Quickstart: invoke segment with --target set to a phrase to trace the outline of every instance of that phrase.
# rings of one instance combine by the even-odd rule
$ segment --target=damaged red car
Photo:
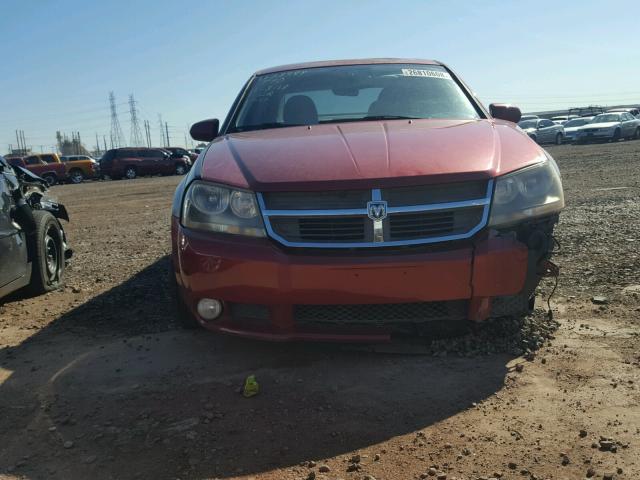
[[[565,202],[559,170],[553,158],[516,126],[521,111],[508,105],[492,104],[488,110],[446,65],[430,60],[374,59],[308,63],[273,68],[254,73],[238,96],[221,126],[215,118],[192,125],[193,139],[211,142],[176,190],[172,211],[172,268],[182,319],[187,325],[256,338],[275,340],[388,341],[395,332],[414,335],[428,332],[437,325],[462,325],[498,316],[527,314],[533,306],[535,289],[545,271],[553,246],[552,233]]]

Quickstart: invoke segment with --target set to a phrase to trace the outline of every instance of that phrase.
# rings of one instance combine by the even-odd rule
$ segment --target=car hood
[[[620,122],[605,122],[601,123],[591,123],[581,127],[582,129],[601,128],[611,128],[619,125]]]
[[[294,127],[229,134],[218,138],[212,142],[202,160],[199,175],[206,180],[259,191],[338,189],[346,186],[363,188],[426,184],[447,181],[459,181],[494,177],[540,161],[545,158],[545,152],[512,123],[494,120],[454,121],[453,120],[399,120],[383,122],[374,121]]]

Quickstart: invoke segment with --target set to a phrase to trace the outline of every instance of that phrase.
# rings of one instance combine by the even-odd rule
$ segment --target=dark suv
[[[132,179],[138,176],[149,175],[158,175],[183,174],[189,169],[188,160],[181,158],[173,158],[169,152],[162,149],[154,148],[120,148],[107,151],[100,160],[100,169],[101,175],[116,179],[123,178]]]
[[[179,147],[164,147],[164,149],[170,152],[173,158],[186,157],[189,161],[190,166],[197,158],[197,154],[194,154],[183,148]]]
[[[66,238],[60,219],[68,220],[68,215],[63,205],[53,202],[46,196],[47,182],[26,169],[18,166],[13,167],[0,155],[0,298],[19,289],[28,286],[32,294],[43,293],[57,288],[62,282],[66,260],[71,257],[71,250],[67,247]]]

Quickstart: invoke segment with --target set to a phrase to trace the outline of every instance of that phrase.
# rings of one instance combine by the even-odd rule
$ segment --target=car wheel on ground
[[[124,173],[125,178],[130,179],[135,179],[137,176],[137,172],[135,168],[136,167],[127,167],[125,170],[125,175]]]
[[[42,175],[42,177],[47,183],[50,186],[56,185],[57,181],[57,177],[53,174],[52,173],[49,173]]]
[[[41,210],[35,210],[33,214],[35,222],[35,232],[28,240],[29,250],[32,256],[32,271],[29,289],[34,294],[39,294],[56,289],[61,285],[65,267],[64,240],[63,234],[57,219],[51,213]]]
[[[563,135],[560,133],[559,132],[556,136],[555,143],[557,145],[561,145],[563,142]]]
[[[84,175],[81,170],[77,169],[74,169],[69,172],[69,179],[73,184],[77,184],[82,183],[84,179]]]
[[[613,135],[612,140],[614,142],[618,142],[621,138],[621,131],[618,129],[616,129]]]
[[[176,175],[183,175],[185,174],[187,170],[185,165],[183,164],[177,164],[175,168],[175,171]]]
[[[637,127],[635,131],[633,137],[632,135],[632,139],[636,140],[640,139],[640,127]]]
[[[531,137],[530,137],[533,141],[537,143],[537,136],[535,135],[531,135]]]

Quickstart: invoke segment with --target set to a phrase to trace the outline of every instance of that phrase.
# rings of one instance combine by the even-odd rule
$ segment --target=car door
[[[622,113],[622,131],[624,137],[629,137],[633,136],[635,128],[635,123],[631,114],[627,113]]]
[[[4,161],[0,158],[0,270],[0,287],[3,287],[15,280],[22,277],[26,274],[27,264],[27,251],[23,236],[20,230],[13,222],[11,216],[11,210],[13,206],[13,202],[10,185],[15,185],[16,181],[12,171]]]
[[[545,143],[549,142],[554,135],[554,123],[550,120],[543,119],[539,121],[538,138],[539,143]]]
[[[42,161],[38,155],[32,155],[24,158],[24,161],[28,170],[29,170],[37,175],[42,175],[47,169],[47,164]]]

